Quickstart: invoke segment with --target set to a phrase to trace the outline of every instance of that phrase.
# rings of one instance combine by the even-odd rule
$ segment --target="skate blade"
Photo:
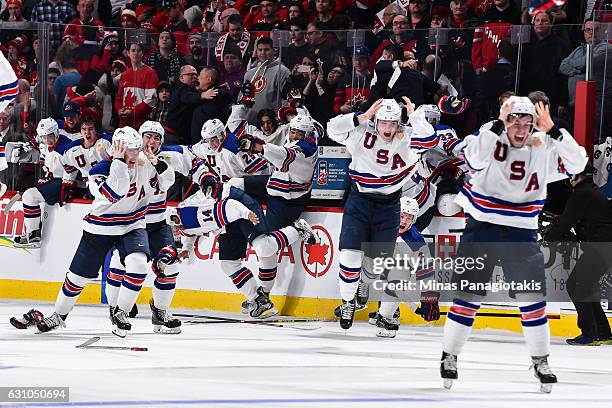
[[[452,387],[453,383],[453,379],[443,379],[443,387],[448,390],[450,390]]]
[[[550,394],[552,390],[553,384],[551,383],[541,383],[539,387],[540,392],[543,393]]]
[[[127,331],[119,328],[115,326],[113,326],[112,333],[118,337],[123,338],[125,338],[127,334]]]
[[[397,331],[387,330],[383,330],[385,329],[378,331],[376,335],[377,337],[386,338],[395,338],[396,336]]]
[[[14,245],[15,248],[24,249],[37,249],[41,247],[41,244],[39,243],[26,243],[22,244],[16,243]]]
[[[278,315],[278,311],[274,308],[273,308],[263,312],[260,316],[254,317],[252,317],[258,320],[264,320],[271,317]]]
[[[153,332],[159,334],[179,334],[181,333],[181,329],[180,327],[172,328],[168,328],[164,326],[160,325],[154,325],[153,328]]]

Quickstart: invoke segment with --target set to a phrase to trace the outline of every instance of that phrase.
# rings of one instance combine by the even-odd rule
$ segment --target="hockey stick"
[[[271,323],[264,321],[250,321],[246,320],[242,321],[238,320],[234,321],[208,320],[189,320],[187,321],[183,321],[187,324],[224,324],[239,323],[260,325],[270,327],[275,327],[286,328],[305,331],[309,331],[316,330],[322,328],[319,326],[314,326],[310,327],[302,326],[292,326],[284,324]]]
[[[83,343],[79,345],[75,346],[76,348],[89,349],[93,349],[116,350],[139,351],[148,351],[148,348],[144,347],[139,347],[117,346],[96,346],[92,345],[100,340],[100,337],[96,336],[89,339]]]
[[[19,200],[21,199],[21,195],[18,191],[8,202],[3,210],[4,214],[7,215],[9,214],[10,210],[15,203]]]
[[[305,322],[322,321],[320,320],[296,319],[281,319],[259,320],[251,320],[227,318],[212,316],[199,315],[177,314],[173,314],[174,316],[181,317],[186,317],[206,319],[208,320],[194,320],[186,321],[186,323],[195,324],[227,323],[238,323],[260,325],[274,327],[289,328],[297,330],[315,330],[320,328],[320,326],[314,327],[300,327],[287,325],[281,323],[294,323]],[[331,319],[328,321],[336,321]]]
[[[252,320],[221,317],[215,316],[192,314],[187,314],[173,313],[173,316],[182,317],[201,319],[206,319],[224,321],[230,320],[238,322],[248,323],[251,322],[258,323],[262,322],[275,323],[293,323],[316,322],[335,322],[337,319],[328,319],[306,318],[292,318],[294,317],[282,318],[278,317],[273,319]]]

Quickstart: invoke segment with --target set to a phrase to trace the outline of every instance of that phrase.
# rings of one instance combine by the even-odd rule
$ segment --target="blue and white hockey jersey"
[[[464,159],[472,174],[471,179],[466,183],[456,199],[456,203],[462,207],[466,213],[479,221],[508,226],[535,230],[538,226],[538,216],[545,203],[548,182],[559,172],[559,158],[569,173],[576,174],[583,170],[587,161],[586,152],[565,129],[561,129],[562,136],[561,140],[556,140],[539,131],[530,137],[542,138],[542,144],[538,147],[527,145],[521,148],[512,147],[505,131],[500,136],[484,128],[477,136],[468,136],[463,152]]]
[[[98,163],[111,157],[112,136],[103,134],[98,139],[94,145],[89,148],[83,147],[83,138],[73,141],[63,154],[63,161],[65,173],[64,178],[65,181],[80,181],[84,187],[87,181],[90,169]]]
[[[40,164],[42,164],[46,177],[63,178],[65,172],[64,168],[63,155],[72,145],[72,140],[60,135],[57,144],[51,148],[47,144],[42,144],[39,146],[40,150]]]
[[[346,146],[353,160],[349,166],[349,176],[359,192],[387,195],[399,191],[415,172],[418,159],[417,153],[412,146],[413,142],[419,141],[422,149],[437,145],[437,140],[433,127],[425,120],[424,111],[415,111],[410,116],[411,127],[400,125],[392,141],[386,142],[377,134],[373,121],[368,121],[362,124],[357,124],[357,116],[351,113],[337,116],[329,121],[327,128],[329,137],[334,140]]]
[[[103,235],[123,235],[135,229],[146,227],[145,217],[151,198],[160,191],[166,191],[174,182],[174,172],[170,166],[166,166],[165,170],[160,174],[141,152],[134,169],[129,169],[126,163],[120,160],[106,160],[99,163],[90,170],[89,189],[94,198],[90,212],[84,218],[83,229],[89,233]]]

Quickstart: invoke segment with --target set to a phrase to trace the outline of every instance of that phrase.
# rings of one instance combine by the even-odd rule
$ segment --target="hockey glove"
[[[241,151],[248,151],[252,153],[258,153],[261,151],[256,147],[265,145],[265,141],[255,136],[247,134],[243,134],[239,139],[239,146]]]
[[[288,100],[289,106],[293,108],[301,108],[303,105],[303,101],[302,94],[300,89],[292,89],[290,92]]]
[[[219,199],[221,197],[222,189],[222,185],[219,179],[211,173],[203,173],[200,179],[200,189],[204,192],[205,196],[215,199]]]
[[[177,259],[178,254],[176,248],[171,246],[167,246],[162,248],[154,259],[152,263],[152,269],[156,276],[165,276],[164,271],[167,266],[175,263],[179,260]]]
[[[255,101],[252,90],[252,85],[250,81],[246,79],[246,82],[245,80],[241,89],[242,96],[239,102],[241,104],[247,107],[248,108],[252,108],[254,104]]]
[[[420,315],[426,321],[434,321],[439,320],[440,316],[440,312],[438,300],[440,296],[440,292],[428,291],[421,293],[421,299],[420,297],[421,306],[415,310],[415,313]]]
[[[61,186],[59,203],[60,207],[62,206],[66,203],[72,200],[75,196],[76,182],[72,181],[63,181]]]
[[[455,183],[459,183],[463,184],[464,172],[462,169],[454,165],[449,164],[439,167],[439,172],[442,178],[451,181]]]

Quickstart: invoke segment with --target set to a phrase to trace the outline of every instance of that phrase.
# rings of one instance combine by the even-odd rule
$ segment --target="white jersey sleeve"
[[[89,184],[89,190],[95,199],[105,200],[112,203],[118,202],[126,195],[130,187],[130,182],[127,164],[121,160],[114,160],[102,163],[94,168],[90,173],[91,181]]]

